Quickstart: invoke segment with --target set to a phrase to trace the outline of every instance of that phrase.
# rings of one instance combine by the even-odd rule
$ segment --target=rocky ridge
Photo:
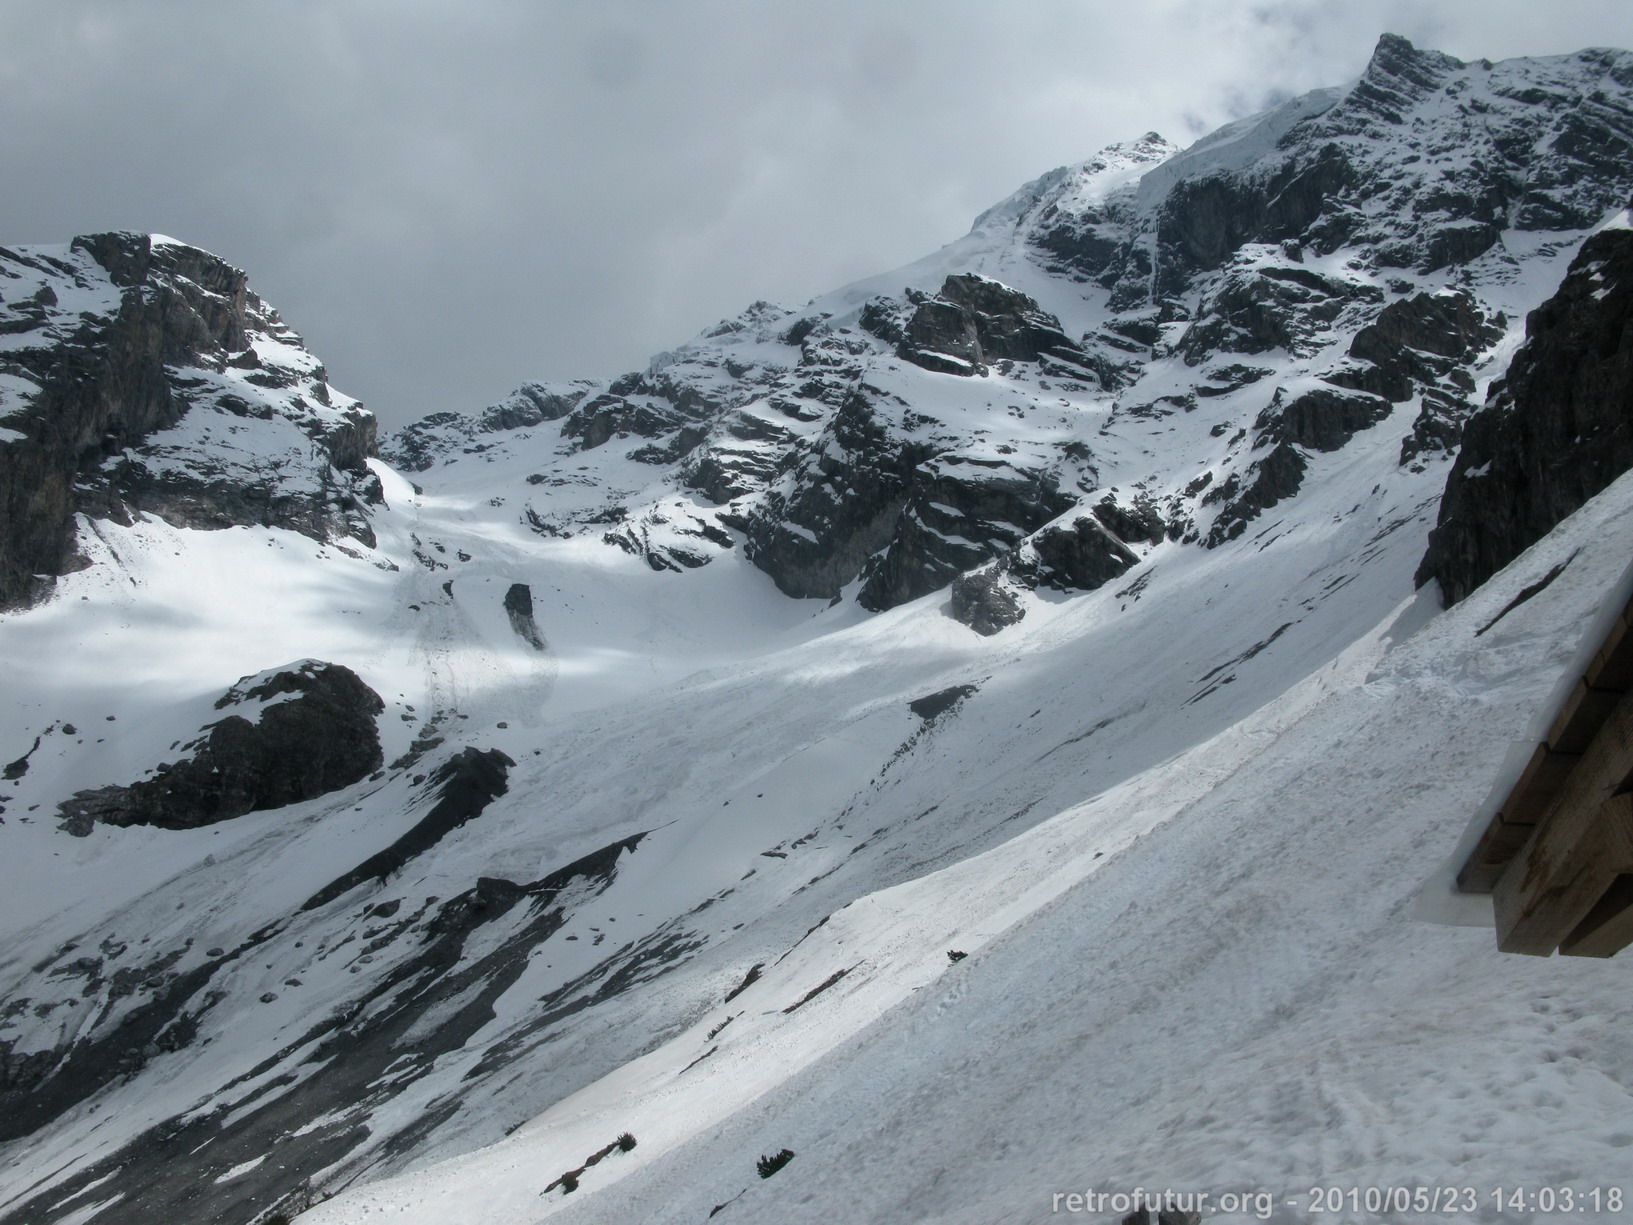
[[[372,544],[365,508],[379,487],[366,462],[376,445],[374,417],[329,386],[325,370],[271,308],[249,289],[244,272],[199,249],[143,234],[108,233],[78,237],[66,246],[0,249],[0,608],[29,600],[75,562],[75,514],[126,521],[134,514],[153,513],[181,526],[215,528],[243,524],[277,525],[314,537],[353,536]]]
[[[141,824],[174,829],[188,829],[323,796],[362,780],[384,764],[375,718],[385,709],[379,696],[348,667],[308,660],[243,679],[214,703],[215,710],[226,712],[181,749],[190,755],[157,765],[150,776],[126,786],[115,785],[78,793],[59,805],[65,828],[84,837],[96,820],[118,826]]]
[[[231,821],[189,792],[223,773],[210,727],[179,761],[69,812],[95,823],[77,853],[193,855],[128,895],[14,947],[0,1032],[0,1083],[13,1159],[35,1179],[5,1202],[8,1221],[76,1221],[89,1206],[140,1225],[197,1215],[247,1223],[297,1211],[346,1183],[486,1143],[750,991],[755,1015],[803,1020],[876,970],[806,962],[851,901],[960,862],[1240,722],[1399,606],[1467,413],[1583,236],[1582,228],[1539,229],[1547,201],[1587,213],[1620,170],[1588,163],[1619,136],[1628,57],[1616,52],[1472,66],[1386,38],[1361,83],[1298,100],[1179,152],[1150,136],[1029,184],[941,254],[790,311],[760,303],[638,371],[602,384],[531,385],[482,415],[441,414],[389,440],[385,450],[440,500],[397,480],[375,521],[403,572],[343,577],[347,558],[321,560],[325,627],[375,681],[326,734],[361,743],[340,790],[271,790],[263,817]],[[1528,165],[1538,196],[1501,214],[1497,243],[1471,255],[1464,195],[1388,223],[1385,206],[1480,182],[1457,143],[1488,121],[1561,149]],[[31,812],[46,795],[47,753],[71,769],[89,740],[56,709],[6,789],[9,846],[35,846]],[[815,645],[768,634],[765,660],[712,656],[711,619],[754,633],[733,605],[763,598],[759,615],[828,626]],[[234,688],[224,741],[298,703],[255,676]],[[714,1019],[680,1077],[760,1021],[741,1010]],[[679,622],[677,680],[630,679],[664,665],[660,610]],[[1620,309],[1615,287],[1579,268],[1571,294]],[[896,613],[879,618],[791,605],[782,594]],[[1571,108],[1606,126],[1584,153]],[[675,613],[719,580],[729,597]],[[143,787],[177,775],[184,804]],[[362,718],[398,745],[370,753]],[[122,818],[148,801],[171,825]],[[92,1155],[63,1166],[60,1143]],[[401,716],[379,725],[378,694]]]
[[[919,264],[788,311],[762,303],[582,399],[554,425],[543,420],[516,434],[439,419],[439,428],[482,432],[481,447],[527,449],[540,463],[520,517],[545,534],[598,534],[661,569],[693,568],[737,547],[787,594],[886,609],[935,591],[1000,559],[1010,595],[1029,586],[1016,552],[1058,519],[1108,499],[1159,515],[1164,537],[1215,547],[1241,535],[1301,489],[1311,463],[1399,412],[1411,415],[1399,460],[1419,471],[1448,458],[1540,276],[1633,188],[1633,56],[1603,49],[1544,59],[1465,63],[1386,35],[1358,83],[1308,94],[1178,151],[1153,133],[1042,177],[979,218],[971,235]],[[1220,439],[1198,473],[1130,456],[1131,432],[1179,414]],[[1046,567],[1058,582],[1096,582],[1097,567]]]
[[[1527,317],[1525,340],[1504,377],[1493,385],[1486,406],[1468,421],[1417,581],[1436,580],[1448,605],[1461,600],[1633,465],[1633,235],[1624,213],[1616,223],[1586,240],[1556,294]]]

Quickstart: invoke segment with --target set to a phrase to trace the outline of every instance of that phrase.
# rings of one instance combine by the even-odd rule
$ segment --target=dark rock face
[[[1091,507],[1091,513],[1118,539],[1127,544],[1145,543],[1154,545],[1160,542],[1166,534],[1167,526],[1157,508],[1145,497],[1136,497],[1131,505],[1126,505],[1109,493]]]
[[[773,480],[778,470],[778,459],[793,447],[795,440],[793,433],[778,423],[754,414],[733,410],[720,416],[706,446],[686,448],[691,452],[682,473],[686,485],[716,504],[723,504],[763,488]]]
[[[562,433],[586,450],[602,446],[615,439],[665,440],[667,445],[651,448],[634,457],[663,464],[684,458],[708,434],[703,424],[753,398],[747,389],[768,386],[782,371],[707,353],[701,342],[762,334],[783,324],[789,311],[758,301],[737,317],[720,323],[677,353],[660,355],[647,369],[615,378],[601,393],[589,396],[563,418]]]
[[[1437,293],[1420,293],[1385,306],[1373,322],[1359,331],[1350,345],[1349,355],[1366,365],[1347,368],[1330,377],[1336,383],[1373,392],[1397,403],[1412,398],[1417,385],[1433,386],[1443,381],[1467,395],[1475,386],[1465,367],[1476,354],[1502,337],[1504,320],[1488,317],[1468,291],[1453,290]]]
[[[1449,474],[1437,524],[1417,576],[1418,584],[1438,580],[1447,605],[1461,600],[1633,465],[1633,231],[1612,229],[1587,240],[1554,297],[1527,318],[1527,339],[1504,378],[1493,386],[1486,406],[1469,420],[1463,432],[1463,446]]]
[[[1055,473],[987,457],[940,449],[901,425],[913,415],[903,403],[880,389],[862,384],[834,416],[820,446],[805,451],[791,468],[788,493],[774,492],[745,524],[747,556],[790,596],[834,599],[848,583],[861,579],[857,602],[875,612],[923,596],[1003,551],[1068,508],[1074,500],[1059,488]]]
[[[1365,390],[1399,403],[1421,394],[1422,404],[1411,433],[1402,443],[1400,463],[1420,462],[1419,456],[1449,453],[1456,447],[1463,424],[1473,407],[1469,399],[1475,387],[1470,371],[1479,354],[1501,338],[1506,321],[1501,314],[1488,315],[1466,290],[1450,290],[1432,294],[1421,293],[1393,302],[1356,335],[1349,348],[1351,363],[1326,375],[1336,385]]]
[[[515,583],[509,587],[503,600],[503,606],[513,630],[520,638],[535,650],[542,651],[547,649],[547,644],[536,623],[531,587],[527,584]]]
[[[322,369],[270,308],[248,289],[243,273],[204,251],[125,232],[78,237],[68,248],[0,250],[0,329],[29,341],[5,349],[0,370],[17,390],[0,399],[0,608],[28,600],[42,591],[39,577],[63,574],[73,565],[75,512],[126,520],[131,512],[152,511],[186,526],[275,525],[313,535],[352,534],[372,543],[363,505],[378,498],[378,483],[364,464],[374,449],[374,418],[332,394]],[[234,459],[199,443],[216,427],[244,431]],[[58,305],[59,290],[98,301],[98,309],[69,312]]]
[[[948,276],[936,297],[916,297],[916,307],[902,328],[897,352],[899,357],[929,370],[962,375],[980,374],[990,362],[1004,359],[1032,362],[1049,361],[1087,377],[1082,349],[1065,335],[1057,319],[1040,309],[1030,297],[999,282],[974,274]],[[886,322],[876,308],[878,334],[891,336],[895,325]]]
[[[204,736],[187,746],[194,755],[159,766],[152,777],[126,786],[112,786],[79,793],[59,806],[69,832],[87,833],[94,821],[120,826],[140,824],[184,830],[317,797],[360,781],[381,766],[383,757],[375,720],[384,708],[381,699],[347,667],[310,660],[278,671],[244,678],[215,704],[219,711],[242,706],[246,713],[231,713],[207,728]]]
[[[1295,150],[1279,165],[1258,176],[1214,174],[1181,181],[1164,201],[1157,223],[1156,293],[1179,293],[1194,274],[1218,268],[1244,244],[1303,240],[1320,254],[1336,249],[1352,235],[1347,224],[1334,225],[1334,202],[1353,195],[1360,176],[1347,151],[1335,143],[1310,143]]]
[[[1018,592],[1044,586],[1063,591],[1093,591],[1138,563],[1139,557],[1094,516],[1083,515],[1068,523],[1049,525],[996,561],[953,581],[950,615],[987,637],[1024,618],[1025,609]]]
[[[956,576],[1019,543],[1022,537],[1069,508],[1073,500],[1060,492],[1049,474],[1015,467],[998,461],[946,454],[921,464],[910,476],[907,501],[888,549],[869,563],[857,601],[865,608],[882,611],[942,588]]]
[[[1327,453],[1340,449],[1357,433],[1378,423],[1391,413],[1393,405],[1383,397],[1362,392],[1323,388],[1316,388],[1285,401],[1280,390],[1255,422],[1260,438],[1278,443],[1285,442]]]
[[[450,411],[433,413],[388,436],[380,445],[381,456],[404,472],[422,472],[453,456],[480,453],[492,448],[492,436],[528,429],[566,417],[581,402],[593,385],[584,380],[565,384],[526,383],[502,400],[474,416]]]
[[[1032,241],[1046,264],[1111,289],[1113,310],[1131,311],[1183,293],[1196,277],[1225,267],[1246,244],[1291,244],[1322,256],[1349,244],[1372,247],[1378,265],[1428,272],[1469,262],[1493,249],[1505,227],[1539,231],[1588,228],[1626,196],[1626,166],[1633,155],[1633,108],[1627,100],[1633,64],[1625,52],[1589,50],[1544,66],[1470,65],[1386,33],[1358,85],[1342,96],[1300,98],[1266,121],[1277,148],[1247,167],[1214,169],[1204,155],[1187,174],[1183,153],[1155,177],[1163,181],[1154,218],[1134,198],[1076,198],[1065,181],[1039,185]],[[1225,302],[1248,337],[1267,329],[1253,321],[1252,299]],[[1472,71],[1482,76],[1480,97],[1466,76]],[[1423,106],[1445,101],[1425,123]],[[1272,287],[1259,286],[1248,294],[1268,297]]]
[[[615,878],[619,856],[636,847],[646,835],[637,832],[528,882],[486,876],[453,897],[427,899],[412,911],[389,903],[360,907],[357,919],[372,922],[370,948],[394,966],[277,1049],[267,1053],[274,1061],[300,1052],[313,1073],[255,1085],[234,1082],[216,1090],[220,1111],[191,1111],[156,1123],[124,1148],[92,1163],[13,1209],[8,1222],[55,1220],[72,1213],[93,1186],[117,1187],[126,1197],[119,1219],[133,1225],[194,1221],[239,1225],[266,1221],[269,1207],[297,1214],[313,1202],[308,1177],[380,1139],[371,1111],[417,1082],[494,1018],[496,1001],[521,977],[539,946],[567,921],[573,895],[594,897]],[[211,949],[204,959],[181,945],[148,961],[108,970],[103,958],[80,957],[52,967],[55,979],[81,981],[89,997],[107,980],[116,996],[140,1001],[79,1031],[57,1048],[19,1053],[0,1042],[0,1141],[24,1137],[108,1085],[138,1072],[151,1060],[192,1046],[204,1019],[230,996],[235,968],[270,942],[287,941],[285,921],[274,921],[231,948]],[[591,985],[571,983],[542,998],[526,1030],[487,1052],[479,1071],[496,1072],[536,1053],[573,1014],[663,972],[687,947],[671,932],[616,953],[610,974]],[[441,1101],[388,1137],[385,1153],[409,1152],[426,1130],[453,1112]],[[235,1179],[221,1176],[275,1149],[280,1156]]]
[[[1071,190],[1073,175],[1065,167],[1046,174],[1024,189],[1018,207],[1037,216],[1032,241],[1045,266],[1055,272],[1111,284],[1128,263],[1139,258],[1127,245],[1125,210],[1114,201],[1099,198],[1083,199],[1063,195]],[[1081,176],[1092,177],[1111,170],[1155,164],[1179,150],[1156,132],[1148,132],[1136,140],[1112,146],[1080,169]],[[1001,206],[978,219],[978,228],[1000,211]]]
[[[978,691],[978,686],[974,684],[962,684],[938,691],[913,700],[908,703],[909,709],[926,723],[933,723],[944,714],[960,705],[966,699]]]
[[[1082,516],[1069,523],[1050,526],[1035,534],[1007,563],[1008,570],[1031,588],[1044,586],[1064,591],[1091,591],[1120,575],[1139,561],[1138,555],[1121,542],[1093,516]]]
[[[1265,455],[1252,461],[1242,472],[1232,474],[1204,496],[1203,503],[1224,502],[1223,506],[1205,540],[1208,547],[1215,547],[1240,536],[1249,524],[1267,509],[1296,494],[1309,464],[1302,451],[1288,441],[1275,442]]]
[[[923,596],[1008,554],[1033,533],[1079,504],[1127,546],[1161,538],[1218,546],[1301,489],[1312,454],[1340,448],[1405,402],[1418,412],[1400,459],[1416,472],[1456,449],[1480,365],[1505,329],[1485,295],[1575,235],[1510,241],[1516,230],[1567,231],[1593,224],[1633,186],[1633,56],[1617,51],[1471,65],[1386,35],[1354,88],[1315,91],[1183,152],[1153,134],[1040,177],[975,221],[979,268],[1008,268],[1015,257],[1079,287],[1091,310],[1066,316],[1088,332],[1075,339],[1028,294],[972,271],[868,299],[843,291],[806,314],[758,304],[646,367],[537,412],[555,420],[563,457],[604,448],[654,469],[645,504],[563,462],[527,478],[547,494],[521,514],[534,531],[558,537],[590,532],[662,570],[696,568],[736,545],[789,596],[837,599],[848,592],[875,611]],[[1147,499],[1139,521],[1079,500],[1102,487],[1084,391],[1124,391],[1112,419],[1207,414],[1222,451],[1189,480],[1148,489],[1141,474],[1114,474]],[[1244,392],[1276,371],[1301,393],[1279,393],[1263,414]],[[958,599],[1020,582],[1007,568],[1001,581],[970,578]],[[465,437],[465,451],[500,445],[497,433]],[[1448,290],[1437,270],[1474,263]],[[1161,366],[1176,355],[1195,373]]]
[[[1308,356],[1321,349],[1345,309],[1355,304],[1382,301],[1382,292],[1373,286],[1338,280],[1301,267],[1248,267],[1228,274],[1208,304],[1201,320],[1188,329],[1177,347],[1188,365],[1199,365],[1226,351],[1253,355],[1281,348],[1297,356]]]
[[[984,636],[991,636],[1025,618],[1025,609],[1017,587],[1007,582],[1004,573],[994,564],[960,576],[952,585],[949,612],[952,617]]]
[[[827,432],[832,444],[801,456],[790,491],[773,494],[745,526],[747,558],[771,576],[783,592],[797,598],[836,598],[842,587],[855,579],[871,556],[892,541],[914,469],[931,454],[925,443],[904,443],[889,426],[890,410],[904,407],[885,392],[864,384],[856,389],[834,415]]]
[[[1387,398],[1367,392],[1318,386],[1289,399],[1279,387],[1272,400],[1254,421],[1254,452],[1269,449],[1207,491],[1201,504],[1223,503],[1204,542],[1210,548],[1240,537],[1248,525],[1266,510],[1299,492],[1308,464],[1305,451],[1331,452],[1344,447],[1356,434],[1384,420],[1394,407]]]

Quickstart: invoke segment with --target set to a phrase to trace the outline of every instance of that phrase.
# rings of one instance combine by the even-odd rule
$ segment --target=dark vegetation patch
[[[596,1165],[614,1152],[629,1152],[637,1146],[634,1136],[628,1132],[624,1132],[612,1142],[593,1153],[578,1167],[565,1172],[548,1184],[540,1194],[544,1196],[559,1187],[565,1194],[575,1191],[578,1187],[580,1177],[590,1168]]]
[[[758,1158],[756,1164],[757,1173],[761,1179],[768,1179],[782,1169],[793,1159],[796,1154],[788,1148],[783,1148],[775,1154]]]
[[[844,978],[855,966],[836,971],[821,983],[807,993],[794,1003],[781,1010],[785,1014],[791,1013],[803,1006]]]

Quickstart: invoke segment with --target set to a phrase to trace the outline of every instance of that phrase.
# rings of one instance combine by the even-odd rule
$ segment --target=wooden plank
[[[1499,948],[1505,952],[1547,956],[1571,936],[1622,873],[1633,873],[1633,794],[1609,795],[1627,775],[1633,760],[1633,699],[1626,699],[1603,730],[1618,734],[1596,741],[1559,800],[1501,876],[1493,892]]]
[[[1588,667],[1585,678],[1588,684],[1600,688],[1625,691],[1633,688],[1633,631],[1633,605],[1630,606],[1612,626]]]
[[[1582,922],[1561,945],[1559,950],[1563,955],[1604,958],[1611,957],[1633,943],[1633,875],[1620,874]]]
[[[1480,839],[1469,855],[1457,877],[1458,890],[1467,893],[1490,893],[1507,865],[1524,845],[1534,829],[1533,824],[1517,825],[1508,822],[1502,812],[1494,815]]]
[[[1536,825],[1559,795],[1581,759],[1580,755],[1563,753],[1553,750],[1547,744],[1539,744],[1503,806],[1504,819],[1511,825]]]
[[[1617,703],[1621,695],[1619,691],[1591,686],[1585,679],[1579,679],[1554,721],[1546,737],[1549,749],[1555,753],[1582,754]]]

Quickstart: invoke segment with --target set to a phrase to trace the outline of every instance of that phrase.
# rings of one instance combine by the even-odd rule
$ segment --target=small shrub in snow
[[[627,1152],[632,1150],[636,1145],[636,1141],[632,1133],[626,1132],[619,1135],[617,1139],[617,1145],[620,1151]]]
[[[784,1148],[773,1156],[761,1156],[756,1163],[757,1172],[762,1179],[768,1179],[786,1165],[796,1154],[791,1150]]]

